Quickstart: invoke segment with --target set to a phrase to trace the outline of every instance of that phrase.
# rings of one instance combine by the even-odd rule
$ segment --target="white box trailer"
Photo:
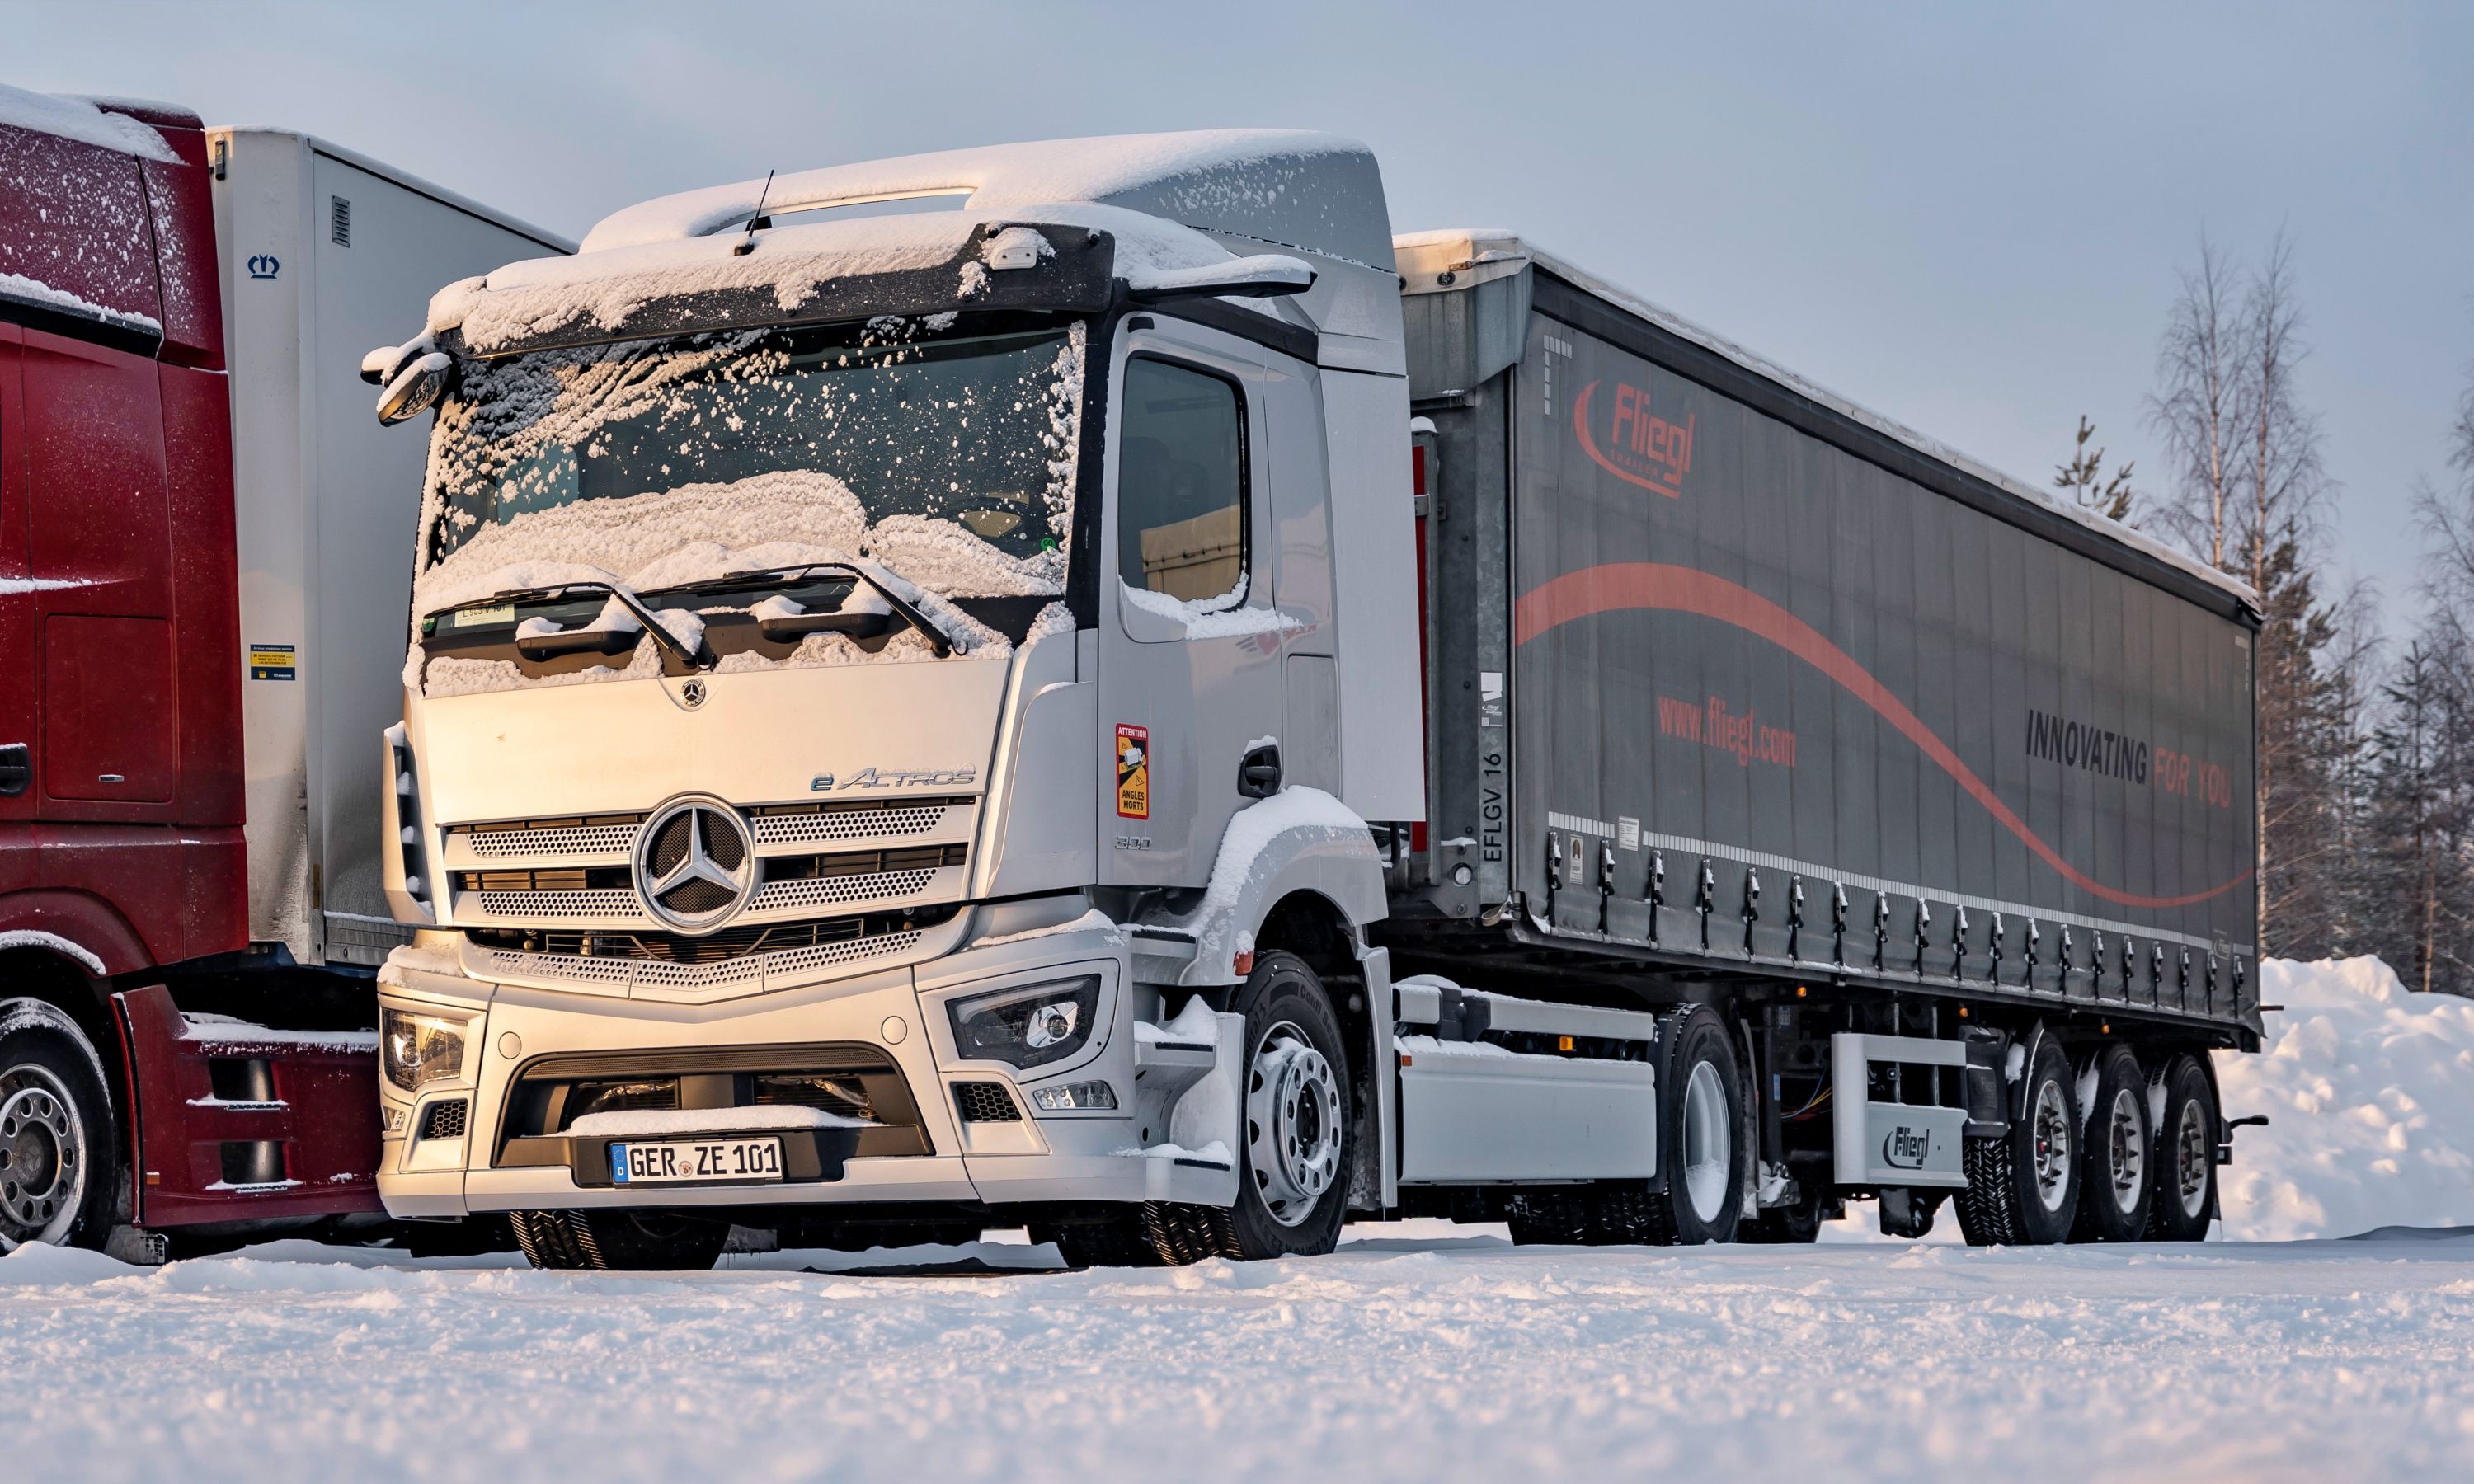
[[[389,437],[373,415],[374,393],[357,375],[362,353],[423,320],[433,289],[516,259],[574,251],[570,241],[367,157],[303,133],[260,129],[208,130],[214,217],[230,376],[242,641],[251,940],[283,945],[300,963],[376,965],[410,933],[391,921],[379,880],[380,733],[401,714],[400,675],[424,449],[418,440]]]

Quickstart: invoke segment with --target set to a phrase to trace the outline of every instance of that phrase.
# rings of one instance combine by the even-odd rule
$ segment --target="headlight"
[[[963,1059],[1002,1061],[1025,1069],[1061,1060],[1079,1051],[1089,1039],[1096,1016],[1100,980],[1094,975],[1073,980],[1009,989],[950,1001],[947,1007],[958,1053]]]
[[[414,1091],[426,1083],[453,1079],[461,1073],[467,1018],[384,1009],[381,1016],[380,1047],[382,1070],[388,1081],[405,1091]]]

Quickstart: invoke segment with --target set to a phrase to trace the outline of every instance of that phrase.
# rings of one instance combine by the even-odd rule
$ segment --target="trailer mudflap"
[[[163,987],[150,986],[114,994],[131,1078],[135,1225],[146,1228],[380,1211],[375,1176],[380,1157],[375,1038],[365,1033],[286,1031],[235,1023],[187,1021]]]
[[[1960,1042],[1840,1032],[1831,1037],[1835,1183],[1843,1186],[1963,1188],[1967,1184],[1960,1142],[1970,1116],[1962,1097],[1940,1069],[1966,1070],[1968,1052]],[[1876,1065],[1889,1069],[1885,1077],[1873,1075]]]

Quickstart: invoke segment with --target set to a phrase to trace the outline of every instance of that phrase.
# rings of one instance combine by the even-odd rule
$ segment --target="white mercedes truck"
[[[574,256],[522,261],[442,290],[418,336],[365,359],[383,422],[431,418],[400,724],[385,735],[389,905],[414,936],[382,969],[383,1202],[406,1220],[504,1212],[543,1266],[709,1265],[736,1227],[824,1246],[945,1238],[1024,1224],[1082,1263],[1327,1252],[1352,1213],[1509,1219],[1523,1241],[1803,1240],[1850,1195],[1880,1197],[1885,1229],[1920,1233],[1949,1197],[1977,1241],[2199,1235],[2228,1142],[2205,1052],[2257,1043],[2249,834],[2251,603],[2238,586],[1816,389],[1502,232],[1393,233],[1374,158],[1328,135],[1249,131],[1007,146],[817,170],[655,200],[603,220]]]

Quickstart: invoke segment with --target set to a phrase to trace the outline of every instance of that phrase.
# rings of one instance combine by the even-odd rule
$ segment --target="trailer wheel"
[[[2131,1049],[2118,1043],[2098,1054],[2093,1107],[2086,1111],[2082,1130],[2085,1142],[2077,1220],[2071,1239],[2077,1241],[2127,1241],[2141,1239],[2147,1227],[2152,1187],[2152,1147],[2147,1083]]]
[[[1659,1029],[1659,1104],[1661,1127],[1656,1132],[1663,1185],[1647,1193],[1641,1211],[1642,1242],[1659,1246],[1735,1241],[1751,1169],[1742,1142],[1744,1091],[1732,1040],[1721,1017],[1708,1007],[1678,1007],[1662,1017]]]
[[[2202,1241],[2216,1211],[2217,1185],[2215,1151],[2218,1112],[2207,1071],[2194,1055],[2180,1054],[2166,1060],[2149,1085],[2149,1107],[2158,1110],[2150,1166],[2153,1188],[2146,1234],[2151,1240]]]
[[[1962,1233],[1971,1245],[2045,1245],[2064,1241],[2072,1228],[2079,1199],[2080,1130],[2071,1068],[2058,1043],[2043,1039],[2025,1069],[2024,1111],[2002,1137],[1963,1141],[1967,1184],[1956,1202]]]
[[[513,1211],[510,1218],[520,1247],[536,1269],[635,1271],[668,1270],[709,1271],[720,1256],[729,1234],[729,1224],[667,1211],[591,1210]]]
[[[1258,954],[1255,969],[1234,996],[1230,1011],[1245,1016],[1246,1068],[1241,1088],[1239,1192],[1227,1218],[1227,1257],[1250,1260],[1334,1251],[1346,1212],[1355,1137],[1348,1060],[1336,1016],[1319,978],[1303,961],[1284,950]]]
[[[0,1002],[0,1253],[30,1241],[101,1248],[109,1231],[116,1142],[110,1101],[88,1041],[69,1017],[46,1002],[21,998]]]

